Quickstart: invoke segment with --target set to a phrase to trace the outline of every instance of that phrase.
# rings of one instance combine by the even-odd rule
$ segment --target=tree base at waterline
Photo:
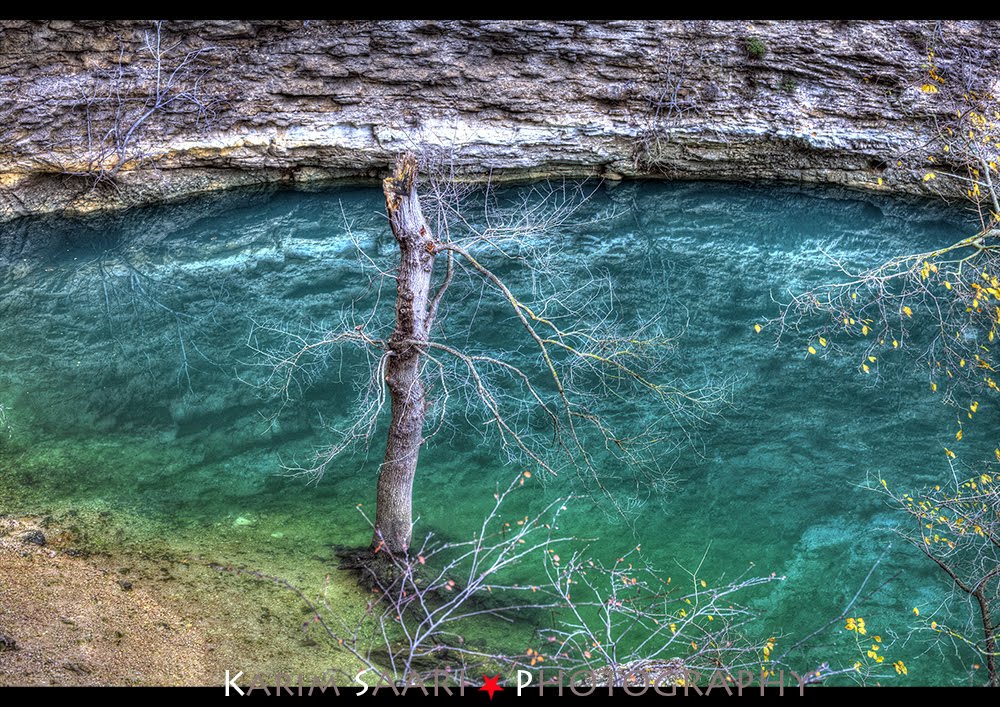
[[[368,590],[375,589],[384,591],[400,580],[407,571],[408,560],[406,556],[396,557],[385,551],[375,552],[369,545],[362,548],[339,546],[335,546],[334,555],[339,560],[338,569],[352,572],[357,576],[359,585]],[[419,584],[421,580],[416,578],[414,581]]]

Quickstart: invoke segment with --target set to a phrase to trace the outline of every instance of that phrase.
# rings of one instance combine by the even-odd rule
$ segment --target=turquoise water
[[[168,536],[200,537],[203,549],[234,535],[263,554],[327,564],[331,544],[365,544],[371,533],[355,507],[372,508],[379,443],[336,461],[316,485],[281,473],[283,466],[305,464],[350,418],[367,362],[357,350],[313,361],[285,405],[260,385],[270,370],[255,348],[281,347],[291,333],[309,338],[340,323],[345,310],[364,311],[379,300],[387,318],[392,308],[364,264],[391,265],[394,250],[378,190],[342,188],[313,192],[247,192],[83,221],[18,221],[0,234],[0,487],[4,512],[37,513],[80,506],[130,519],[124,535],[138,545]],[[855,359],[807,355],[808,331],[787,336],[778,348],[768,331],[755,335],[752,324],[776,315],[782,295],[829,280],[833,269],[824,252],[861,267],[894,253],[931,249],[965,236],[960,214],[929,204],[824,190],[713,184],[626,184],[597,190],[570,226],[530,237],[575,279],[594,272],[610,282],[618,315],[629,321],[655,318],[666,333],[681,334],[664,373],[694,387],[731,380],[733,400],[675,451],[665,450],[659,460],[668,483],[654,484],[598,455],[596,465],[616,504],[609,503],[587,480],[567,472],[553,479],[537,473],[511,515],[525,514],[562,494],[577,493],[561,529],[589,539],[592,555],[612,559],[640,542],[648,561],[666,570],[705,563],[701,575],[711,580],[746,570],[788,578],[748,597],[763,618],[750,630],[781,637],[777,651],[838,615],[887,545],[893,546],[873,577],[873,587],[901,573],[854,612],[892,645],[891,660],[904,657],[911,672],[901,679],[887,666],[881,672],[900,684],[949,684],[967,681],[967,667],[953,650],[912,631],[949,595],[947,583],[892,532],[901,517],[860,486],[873,473],[905,488],[933,484],[948,474],[941,445],[953,446],[954,411],[942,405],[902,352],[881,357],[879,381],[858,371]],[[477,527],[494,491],[526,467],[507,463],[494,438],[479,435],[483,419],[459,400],[422,456],[415,491],[418,531],[461,539]],[[509,348],[520,336],[501,306],[491,304],[471,279],[459,277],[444,315],[450,343],[489,352]],[[816,637],[795,659],[803,667],[850,665],[859,656],[854,637],[838,624]],[[996,411],[985,401],[974,424],[966,424],[959,459],[973,462],[992,453]],[[626,421],[658,416],[658,411],[621,401],[607,408]],[[539,285],[505,260],[496,266],[519,293]]]

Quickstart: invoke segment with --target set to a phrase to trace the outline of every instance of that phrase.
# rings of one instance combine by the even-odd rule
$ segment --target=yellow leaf
[[[816,349],[812,346],[809,346],[808,349],[808,353],[811,354],[815,354],[817,353]]]
[[[756,333],[760,333],[762,329],[761,325],[759,324],[755,324],[754,327],[754,329]]]
[[[870,371],[870,369],[868,365],[864,363],[862,367],[865,373],[869,373]]]
[[[908,317],[912,317],[912,311],[910,307],[908,306],[904,306],[902,310],[904,314]]]
[[[820,342],[821,346],[826,347],[827,345],[827,341],[825,338],[821,337],[819,339],[819,344]]]
[[[921,91],[929,94],[933,94],[938,92],[938,88],[934,85],[929,83],[924,83],[921,88]]]
[[[883,185],[883,180],[880,176],[877,181],[878,185],[881,186]]]
[[[964,367],[966,362],[964,358],[961,358],[959,362],[959,367]]]
[[[954,459],[956,457],[955,453],[947,448],[943,448],[946,453],[946,455],[950,458]]]
[[[700,583],[703,588],[704,588],[707,586],[705,580],[701,580]]]
[[[931,383],[931,388],[932,392],[936,392],[937,388],[937,384],[934,382]]]
[[[914,607],[912,611],[915,616],[919,616],[919,609],[916,607]]]
[[[877,360],[875,356],[868,356],[868,360],[873,363]]]
[[[945,288],[949,290],[952,289],[952,285],[947,281],[943,281],[943,286],[944,284]]]
[[[862,334],[866,336],[868,335],[869,331],[869,329],[867,325],[863,325],[862,328]]]
[[[923,176],[923,181],[926,182],[935,178],[936,177],[935,173],[931,172],[928,173]]]
[[[963,437],[963,433],[961,429],[959,430],[958,430],[955,436],[956,437],[956,441],[960,441]]]
[[[970,410],[974,413],[977,412],[978,408],[978,401],[974,401],[970,406]]]
[[[893,347],[894,348],[898,348],[898,344],[899,345],[897,340],[893,339],[892,343]]]

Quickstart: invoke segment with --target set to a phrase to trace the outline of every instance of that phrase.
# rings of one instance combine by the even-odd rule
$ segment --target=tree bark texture
[[[398,268],[395,329],[388,341],[385,379],[391,402],[391,417],[384,459],[378,476],[375,531],[371,548],[376,552],[385,551],[394,555],[407,553],[410,544],[412,524],[412,489],[423,433],[426,410],[425,389],[421,379],[422,353],[419,342],[426,342],[430,325],[429,304],[435,245],[422,213],[416,190],[417,160],[409,152],[396,159],[392,175],[382,182],[390,225],[399,246],[400,260]]]

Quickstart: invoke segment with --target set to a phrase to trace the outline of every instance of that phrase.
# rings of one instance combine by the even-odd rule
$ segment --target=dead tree
[[[622,321],[605,280],[591,274],[554,281],[560,269],[560,255],[549,250],[554,227],[567,227],[586,194],[552,190],[536,200],[530,194],[517,210],[505,214],[491,211],[479,222],[471,218],[463,205],[450,200],[451,191],[431,182],[434,199],[435,233],[425,218],[417,192],[418,158],[408,153],[399,158],[383,187],[389,220],[400,258],[393,268],[381,268],[369,259],[363,265],[373,270],[373,289],[383,280],[395,283],[395,318],[391,328],[379,323],[376,310],[345,314],[343,328],[325,332],[314,341],[302,336],[291,339],[277,327],[262,327],[251,333],[250,344],[262,357],[269,384],[286,400],[293,394],[303,373],[340,345],[358,345],[369,355],[371,376],[363,389],[354,420],[336,444],[320,452],[312,464],[294,468],[315,478],[322,475],[330,461],[353,444],[369,445],[384,406],[391,406],[387,445],[378,480],[374,537],[365,562],[384,551],[386,556],[405,556],[411,541],[413,482],[421,447],[447,424],[448,408],[464,400],[463,415],[480,415],[483,428],[520,464],[553,475],[566,468],[582,471],[600,486],[602,476],[595,456],[599,450],[638,470],[651,491],[665,478],[660,462],[666,445],[685,443],[694,425],[714,414],[728,400],[728,384],[689,387],[679,377],[667,378],[674,338],[663,334],[657,321]],[[456,280],[475,284],[478,298],[493,302],[524,336],[508,351],[462,345],[446,335],[445,298],[454,293],[463,301]],[[617,419],[608,412],[643,399],[656,409],[638,424]],[[513,281],[489,264],[490,259],[531,272],[531,290],[521,294]],[[269,347],[261,340],[268,335],[285,336],[284,349]],[[531,366],[513,350],[519,345],[534,352]],[[434,274],[436,260],[444,260],[444,273]],[[436,388],[433,399],[426,393],[429,382]]]
[[[448,284],[447,279],[435,295],[431,295],[432,272],[437,245],[429,233],[415,188],[417,160],[410,154],[397,161],[393,174],[384,180],[383,187],[391,229],[399,245],[400,256],[397,285],[395,329],[386,343],[385,379],[391,401],[391,419],[384,460],[380,469],[377,492],[374,548],[384,542],[391,555],[405,553],[410,544],[412,523],[412,490],[423,433],[426,405],[425,391],[421,375],[421,351],[426,349],[437,308]]]

